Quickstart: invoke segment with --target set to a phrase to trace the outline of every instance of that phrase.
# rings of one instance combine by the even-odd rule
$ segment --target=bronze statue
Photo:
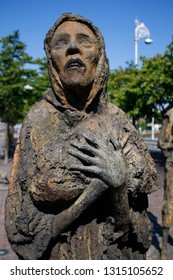
[[[167,259],[167,245],[169,229],[173,223],[173,108],[170,108],[164,116],[162,126],[159,137],[158,145],[162,150],[165,157],[165,161],[164,182],[164,202],[162,212],[162,225],[163,227],[162,240],[161,259]]]
[[[47,34],[45,40],[45,49],[48,61],[48,69],[52,87],[47,92],[44,97],[35,104],[25,118],[15,153],[12,169],[8,196],[6,202],[6,231],[12,247],[20,259],[77,259],[144,259],[151,242],[152,226],[146,212],[148,205],[147,194],[156,189],[158,182],[157,174],[153,160],[140,136],[128,119],[125,113],[107,100],[107,83],[109,71],[108,62],[105,52],[104,41],[100,32],[90,21],[80,16],[68,13],[61,16]]]

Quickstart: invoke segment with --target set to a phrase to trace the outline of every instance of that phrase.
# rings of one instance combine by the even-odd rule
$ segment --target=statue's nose
[[[67,49],[66,54],[69,55],[75,54],[80,52],[80,49],[77,43],[73,41],[71,42],[70,42]]]

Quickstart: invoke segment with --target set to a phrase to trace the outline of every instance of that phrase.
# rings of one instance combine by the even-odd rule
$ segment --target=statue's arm
[[[65,229],[73,222],[100,196],[108,187],[108,186],[98,179],[92,179],[90,184],[83,192],[78,198],[71,206],[55,216],[53,221],[52,230],[52,234],[53,238],[55,238]]]

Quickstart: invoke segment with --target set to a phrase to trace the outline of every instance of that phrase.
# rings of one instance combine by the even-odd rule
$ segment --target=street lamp
[[[140,23],[140,22],[136,17],[135,22],[135,66],[138,66],[138,42],[141,38],[146,37],[145,42],[146,44],[150,44],[152,43],[152,39],[150,37],[150,33],[148,29],[144,24],[145,23]]]

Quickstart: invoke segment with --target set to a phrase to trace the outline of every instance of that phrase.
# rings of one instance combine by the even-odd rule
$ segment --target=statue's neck
[[[90,92],[90,88],[80,88],[74,89],[76,88],[71,88],[69,89],[64,91],[64,94],[68,104],[72,107],[80,111],[83,111],[85,109],[86,105]]]

